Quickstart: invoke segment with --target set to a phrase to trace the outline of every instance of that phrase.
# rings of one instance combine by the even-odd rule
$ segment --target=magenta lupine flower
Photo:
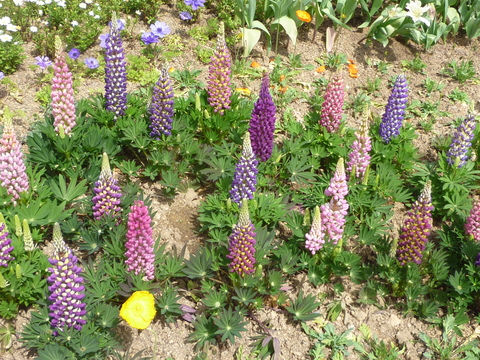
[[[450,165],[458,167],[463,167],[466,163],[468,159],[468,151],[472,144],[474,137],[474,131],[476,127],[476,121],[474,115],[468,115],[462,122],[456,130],[453,136],[452,141],[449,149],[447,153],[447,161]]]
[[[59,224],[55,222],[53,232],[53,240],[54,252],[49,261],[52,267],[47,270],[51,273],[47,280],[50,283],[49,290],[51,294],[47,299],[53,304],[49,305],[51,321],[51,326],[57,329],[64,330],[72,327],[77,330],[81,330],[86,323],[84,317],[87,313],[86,306],[82,301],[85,296],[83,283],[82,268],[76,265],[78,260],[71,250],[65,243],[62,236]],[[58,335],[58,331],[54,331],[53,335]]]
[[[272,154],[276,116],[276,108],[269,90],[269,86],[270,82],[269,75],[265,73],[263,77],[259,97],[254,106],[251,117],[249,131],[254,154],[262,161],[267,161]]]
[[[13,196],[13,205],[17,204],[17,200],[22,192],[28,191],[29,187],[28,177],[26,173],[26,167],[23,158],[23,154],[21,145],[16,136],[13,126],[12,121],[8,108],[5,108],[4,124],[3,133],[0,142],[0,185],[7,189],[7,193]]]
[[[387,103],[380,125],[379,132],[384,142],[388,144],[392,138],[398,136],[400,132],[405,114],[406,105],[408,98],[408,86],[407,81],[404,75],[398,75]]]
[[[256,235],[254,226],[249,217],[248,202],[245,198],[240,209],[239,221],[233,228],[229,243],[229,255],[226,257],[233,261],[229,264],[230,272],[234,272],[243,277],[246,274],[252,274],[255,270],[254,266],[256,262],[255,255],[256,250],[255,248],[256,242],[255,237]]]
[[[232,189],[230,192],[230,198],[240,206],[243,199],[252,199],[256,190],[257,179],[256,178],[258,171],[257,167],[258,163],[253,153],[249,133],[247,132],[244,138],[242,155],[237,163],[232,184]]]
[[[122,195],[120,187],[118,186],[118,182],[114,177],[110,167],[108,156],[106,153],[103,153],[102,162],[102,169],[98,180],[95,184],[94,191],[95,195],[92,200],[93,204],[93,214],[96,221],[104,216],[108,216],[117,217],[121,210],[120,204],[121,200],[120,199]]]
[[[144,278],[145,281],[154,279],[154,264],[155,260],[154,247],[154,240],[152,235],[151,218],[148,211],[148,208],[143,201],[138,200],[131,208],[128,220],[127,227],[128,228],[126,236],[127,240],[126,245],[126,265],[128,266],[127,270],[137,275],[141,273],[145,275]]]
[[[471,237],[477,242],[480,242],[480,200],[476,200],[475,202],[474,200],[473,206],[467,219],[466,218],[465,229],[465,233]]]
[[[413,262],[417,264],[421,263],[426,243],[432,227],[432,216],[431,212],[433,209],[431,197],[431,183],[429,180],[425,186],[417,201],[415,201],[411,208],[407,213],[407,218],[401,230],[398,243],[397,252],[397,257],[401,265],[405,265],[409,262]]]
[[[55,45],[56,51],[56,58],[53,66],[54,72],[54,76],[52,80],[52,90],[51,94],[52,102],[52,112],[54,119],[54,128],[57,133],[62,134],[62,132],[69,137],[72,135],[72,130],[76,123],[75,104],[74,100],[73,81],[73,77],[66,62],[60,39],[57,36]]]
[[[333,197],[332,198],[329,203],[324,204],[320,207],[322,220],[322,224],[329,241],[335,245],[342,239],[346,217],[348,211],[349,205],[345,198],[348,193],[348,188],[347,184],[343,158],[339,158],[335,173],[331,180],[329,187],[325,190],[325,195]]]
[[[117,20],[115,14],[112,19],[109,37],[106,39],[105,60],[105,87],[106,109],[114,113],[114,121],[120,116],[125,115],[125,111],[127,108],[127,82],[126,63],[124,53],[123,45]]]
[[[364,177],[366,170],[370,163],[371,157],[369,153],[372,147],[371,143],[371,139],[369,135],[368,117],[366,115],[363,119],[362,124],[359,131],[355,132],[356,139],[353,143],[351,147],[352,150],[349,154],[349,160],[347,164],[347,172],[351,172],[355,169],[355,173],[354,175],[357,181],[362,181]]]
[[[174,112],[174,94],[170,78],[166,69],[162,69],[159,78],[154,87],[150,109],[151,116],[150,117],[151,125],[149,126],[152,131],[149,135],[159,140],[162,133],[166,135],[171,135],[172,124]]]
[[[209,66],[209,70],[207,90],[209,96],[208,99],[209,104],[215,109],[213,111],[223,115],[225,109],[230,109],[231,85],[231,77],[230,79],[232,61],[230,53],[226,44],[224,30],[224,25],[221,21],[217,40],[217,44]]]
[[[313,255],[322,248],[325,241],[324,236],[325,238],[325,233],[321,217],[320,208],[316,205],[314,212],[311,227],[309,232],[305,236],[306,239],[305,246],[307,250],[311,251],[312,255]]]
[[[14,249],[11,245],[12,240],[8,238],[9,233],[7,230],[5,222],[4,224],[3,216],[1,216],[0,219],[0,266],[7,267],[10,261],[16,259],[10,255],[10,252]]]
[[[345,97],[344,88],[344,82],[342,77],[336,76],[331,80],[327,86],[326,91],[324,97],[324,101],[322,105],[322,110],[321,117],[319,121],[320,125],[324,126],[330,133],[337,131],[340,125],[343,113],[344,97]]]

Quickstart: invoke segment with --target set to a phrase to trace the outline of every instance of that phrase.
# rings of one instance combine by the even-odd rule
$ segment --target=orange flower
[[[171,73],[175,71],[175,68],[174,67],[170,67],[168,70],[169,73]]]
[[[285,75],[281,75],[279,79],[280,83],[281,82],[287,77]]]
[[[310,14],[307,12],[303,10],[297,10],[296,13],[296,15],[300,21],[308,23],[311,22],[312,18]]]
[[[286,90],[287,92],[288,86],[281,87],[281,85],[278,90],[280,92],[284,94],[285,94]]]
[[[353,60],[349,60],[350,64],[348,66],[349,73],[350,77],[354,78],[358,78],[358,70],[356,64],[354,64]]]
[[[250,66],[253,68],[257,68],[261,66],[258,62],[254,61],[253,61]]]
[[[236,88],[235,90],[241,94],[246,96],[250,96],[251,94],[251,90],[247,88]]]
[[[320,66],[315,70],[317,73],[321,73],[325,72],[326,68],[325,66]]]

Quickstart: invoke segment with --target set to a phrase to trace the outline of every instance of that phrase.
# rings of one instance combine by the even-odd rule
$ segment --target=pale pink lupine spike
[[[313,255],[322,248],[325,242],[324,237],[325,233],[323,228],[320,210],[318,206],[315,206],[314,212],[310,231],[305,235],[306,240],[305,245],[306,249],[310,251]]]
[[[371,139],[369,135],[368,112],[363,118],[361,126],[359,130],[355,132],[356,139],[353,143],[351,147],[352,150],[349,154],[349,159],[346,170],[350,173],[355,171],[355,174],[353,174],[357,181],[361,182],[365,175],[367,169],[370,163],[371,157],[369,153],[372,147]]]

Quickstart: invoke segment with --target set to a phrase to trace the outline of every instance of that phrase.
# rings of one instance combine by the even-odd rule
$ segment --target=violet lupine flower
[[[256,235],[254,226],[249,217],[248,201],[244,198],[240,209],[239,220],[237,224],[233,228],[229,243],[229,254],[227,258],[233,261],[229,264],[230,272],[234,272],[243,277],[246,274],[252,274],[254,271],[254,266],[256,262],[255,255],[256,250],[255,248],[256,242],[255,237]]]
[[[103,152],[102,163],[102,169],[98,180],[95,184],[94,191],[95,195],[92,200],[93,202],[93,214],[95,219],[98,220],[105,216],[117,217],[121,210],[120,204],[121,200],[120,199],[122,195],[120,187],[118,186],[118,182],[114,177],[110,168],[109,160],[107,154]]]
[[[465,227],[465,233],[471,237],[477,242],[480,242],[480,200],[476,200],[478,201],[475,201],[469,215],[466,220]]]
[[[336,76],[331,80],[327,86],[326,91],[324,97],[324,101],[322,105],[322,113],[320,118],[319,123],[326,128],[328,132],[332,133],[338,130],[342,118],[345,93],[344,90],[344,82],[342,77]]]
[[[246,132],[243,143],[243,148],[242,155],[236,165],[232,186],[230,193],[231,200],[241,206],[243,199],[252,199],[256,190],[258,168],[257,170],[258,161],[255,158],[252,148],[249,133]]]
[[[326,235],[328,235],[329,242],[335,245],[342,239],[346,217],[349,205],[345,198],[348,193],[348,188],[347,184],[343,158],[339,158],[335,173],[331,180],[329,187],[325,190],[325,195],[333,197],[332,198],[329,203],[325,204],[320,207],[323,227]]]
[[[13,204],[16,205],[21,193],[29,190],[29,184],[28,177],[26,173],[26,167],[23,158],[23,154],[21,145],[16,136],[14,130],[10,113],[7,107],[5,109],[3,134],[0,140],[0,185],[7,189],[7,194],[12,195]]]
[[[62,50],[61,40],[57,36],[55,46],[57,55],[53,66],[54,70],[54,75],[52,81],[52,89],[51,93],[52,103],[52,112],[54,119],[54,129],[59,134],[63,133],[71,138],[72,130],[76,124],[75,104],[74,100],[73,81],[73,76],[69,69],[65,59],[65,55]]]
[[[128,265],[128,271],[137,275],[141,273],[145,274],[144,279],[145,281],[154,279],[154,263],[155,259],[154,248],[154,242],[152,234],[151,219],[148,210],[148,208],[143,201],[138,200],[131,208],[128,220],[127,227],[128,228],[126,236],[127,240],[126,245],[126,265]]]
[[[365,116],[363,119],[362,124],[359,131],[355,132],[356,139],[353,143],[351,147],[352,150],[349,154],[349,160],[347,164],[347,172],[355,171],[354,175],[357,181],[362,181],[365,175],[366,170],[370,163],[371,157],[369,153],[372,148],[371,139],[369,135],[368,116]]]
[[[167,69],[162,69],[159,78],[154,87],[150,109],[151,116],[150,117],[151,125],[149,126],[152,131],[149,135],[159,140],[162,133],[166,135],[171,135],[172,124],[174,112],[174,94],[173,89]]]
[[[262,161],[267,161],[272,154],[276,116],[276,107],[271,96],[269,89],[270,80],[268,74],[264,74],[260,91],[259,98],[254,105],[254,108],[252,112],[249,131],[254,154]]]
[[[392,138],[398,136],[400,132],[405,114],[406,105],[408,98],[408,85],[405,76],[401,74],[397,77],[383,115],[379,130],[380,135],[384,141],[384,142],[388,144]]]
[[[462,122],[456,130],[453,136],[452,141],[449,149],[447,153],[447,161],[450,165],[458,167],[463,167],[466,163],[469,158],[467,153],[472,144],[472,141],[474,137],[474,132],[476,125],[476,121],[474,115],[468,115]]]
[[[209,70],[207,90],[209,96],[208,99],[209,104],[214,108],[214,112],[217,112],[223,115],[225,109],[230,109],[231,85],[231,77],[230,79],[232,61],[230,53],[226,44],[224,30],[224,23],[221,21],[217,40],[217,44],[209,66]]]
[[[120,35],[120,31],[118,27],[118,21],[116,21],[116,17],[114,14],[109,36],[106,41],[105,60],[105,87],[106,109],[114,113],[114,121],[120,116],[125,115],[125,111],[127,107],[127,79],[126,66],[123,45]]]
[[[409,262],[413,262],[417,264],[421,263],[426,243],[432,227],[432,216],[431,212],[433,209],[431,197],[431,183],[429,180],[425,186],[417,201],[415,201],[411,208],[407,213],[407,218],[401,230],[398,243],[397,252],[397,257],[401,265],[404,265]]]
[[[306,239],[305,246],[307,250],[311,251],[312,255],[313,255],[322,248],[325,241],[325,234],[324,227],[322,224],[320,209],[317,205],[314,210],[314,212],[311,227],[309,232],[305,236]]]
[[[52,267],[47,270],[51,273],[47,280],[50,283],[49,290],[51,294],[47,299],[53,303],[49,306],[51,321],[51,326],[60,330],[65,330],[72,327],[77,330],[81,330],[86,323],[84,317],[87,313],[86,306],[82,301],[85,296],[83,282],[85,281],[81,275],[82,268],[76,265],[78,260],[71,250],[65,243],[62,236],[59,224],[55,222],[53,232],[53,241],[54,251],[53,255],[49,260]],[[53,335],[58,335],[58,331],[54,331]]]
[[[16,259],[10,255],[10,253],[14,248],[11,244],[12,240],[8,238],[9,232],[8,232],[2,214],[0,221],[0,266],[7,267],[10,261]]]

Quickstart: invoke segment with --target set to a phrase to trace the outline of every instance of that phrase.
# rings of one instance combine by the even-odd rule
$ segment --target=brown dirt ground
[[[411,90],[410,98],[425,100],[425,91],[421,84],[427,76],[446,85],[441,94],[448,94],[457,87],[468,94],[476,111],[480,111],[479,80],[461,84],[454,80],[440,75],[440,71],[451,60],[473,60],[476,71],[480,75],[480,63],[478,59],[480,40],[471,41],[461,36],[451,38],[444,44],[439,44],[426,52],[413,43],[403,43],[393,39],[386,48],[376,42],[367,47],[360,42],[365,35],[365,30],[349,32],[343,29],[337,37],[334,51],[345,54],[357,64],[359,71],[359,78],[350,78],[345,69],[346,100],[360,92],[368,79],[381,76],[382,84],[377,95],[372,97],[374,114],[381,115],[390,91],[387,80],[393,75],[405,73]],[[325,296],[322,306],[318,310],[322,316],[310,325],[319,330],[326,322],[327,304],[335,299],[344,301],[345,309],[335,322],[337,333],[352,327],[354,336],[360,336],[358,329],[361,324],[366,324],[376,336],[406,349],[400,359],[420,359],[425,349],[418,337],[420,331],[439,338],[440,332],[423,321],[413,318],[405,318],[392,303],[381,308],[356,303],[360,287],[343,278],[339,280],[347,290],[339,297],[334,295],[333,283],[313,288],[301,274],[288,284],[292,286],[294,295],[302,288],[305,293]],[[169,248],[174,245],[179,249],[187,244],[187,257],[202,240],[196,233],[198,225],[195,218],[202,196],[191,189],[178,195],[173,201],[163,198],[157,184],[145,183],[143,187],[146,194],[152,196],[155,214],[154,231]],[[194,359],[193,344],[187,342],[187,336],[193,329],[192,325],[181,320],[174,324],[167,324],[157,318],[147,331],[136,331],[123,322],[119,330],[125,346],[132,353],[144,349],[144,356],[156,353],[156,358],[181,360]],[[18,72],[8,77],[18,86],[14,90],[0,84],[0,104],[16,111],[15,124],[22,137],[28,133],[31,123],[42,116],[43,110],[35,100],[35,93],[40,89],[35,79],[39,70],[31,70],[36,54],[28,43],[25,47],[28,56]],[[300,326],[275,309],[264,309],[258,315],[259,319],[267,322],[281,342],[281,358],[292,360],[308,359],[309,348],[313,345]],[[440,110],[448,111],[452,115],[447,117],[436,117],[432,130],[428,133],[418,126],[418,138],[415,143],[421,156],[436,156],[431,144],[435,137],[451,133],[453,129],[451,125],[454,118],[466,116],[470,107],[464,103],[454,103],[435,92],[429,101],[440,101]],[[321,27],[312,44],[313,28],[302,27],[295,50],[282,36],[279,54],[285,59],[293,51],[301,55],[302,63],[318,66],[315,60],[325,55],[325,27]],[[246,356],[251,350],[251,337],[256,335],[259,329],[251,323],[247,327],[248,331],[233,345],[223,345],[211,348],[209,359],[235,359],[240,347]],[[190,49],[194,49],[197,43],[186,34],[188,28],[197,24],[187,24],[179,20],[176,11],[165,5],[159,21],[164,21],[172,28],[172,34],[179,34]],[[330,77],[331,71],[319,74],[312,70],[300,72],[289,85],[309,95],[313,94],[314,88],[306,85],[323,76]],[[190,69],[202,69],[201,79],[205,82],[208,67],[199,62],[194,52],[188,51],[170,62],[169,66],[180,69],[188,65]],[[95,92],[103,92],[103,79],[82,79],[75,97],[80,98]],[[15,336],[12,348],[0,356],[3,360],[19,360],[34,359],[33,355],[23,349]],[[270,59],[275,53],[268,55],[258,43],[247,63],[256,60],[264,69],[269,69]],[[402,68],[401,61],[414,59],[418,55],[428,66],[423,75]],[[289,104],[297,120],[301,121],[310,108],[304,100],[299,99]],[[464,326],[464,336],[479,336],[480,327],[473,322]],[[17,335],[29,320],[29,312],[20,314],[15,323]],[[387,74],[380,74],[376,67],[370,65],[381,61],[388,62],[392,66]],[[398,205],[398,211],[392,221],[392,226],[397,227],[402,223],[404,207]],[[127,53],[139,53],[140,47],[137,41],[126,41]],[[349,126],[358,127],[360,121],[347,112],[347,122]],[[259,93],[260,80],[247,83],[253,94]],[[246,83],[244,78],[235,75],[233,81],[236,87],[244,87]],[[101,53],[98,45],[81,56],[97,56]],[[216,15],[206,12],[201,15],[198,25],[205,25],[206,19]],[[407,120],[417,127],[421,119],[414,116]],[[133,33],[138,34],[141,29],[146,30],[147,26],[137,25]],[[139,84],[129,84],[129,91],[138,88]],[[182,303],[195,306],[185,298]],[[282,96],[274,90],[274,97]],[[353,355],[348,359],[358,359]]]

